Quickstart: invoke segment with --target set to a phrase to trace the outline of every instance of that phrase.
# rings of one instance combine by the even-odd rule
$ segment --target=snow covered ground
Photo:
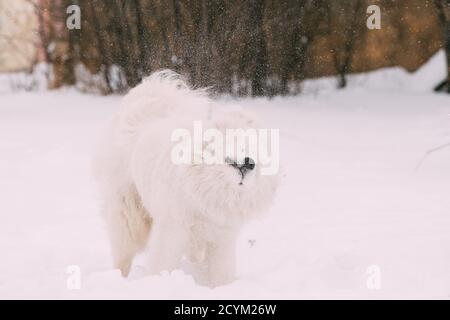
[[[442,78],[444,58],[440,54],[413,76],[395,68],[352,77],[350,88],[344,91],[331,90],[331,79],[311,81],[305,85],[305,95],[290,98],[260,99],[242,99],[240,104],[261,114],[273,128],[280,128],[283,182],[274,206],[265,218],[246,226],[238,245],[238,281],[212,290],[195,284],[190,276],[179,271],[159,276],[124,279],[111,266],[109,246],[99,213],[97,194],[90,172],[90,161],[96,138],[103,124],[118,106],[120,98],[84,95],[70,89],[53,92],[0,93],[0,298],[144,298],[155,299],[187,298],[198,299],[234,298],[296,299],[311,298],[450,298],[450,147],[429,156],[417,172],[414,168],[427,150],[450,141],[450,96],[433,93],[428,89]],[[81,273],[81,289],[72,291],[66,283],[74,278],[68,272],[73,265],[79,266]]]

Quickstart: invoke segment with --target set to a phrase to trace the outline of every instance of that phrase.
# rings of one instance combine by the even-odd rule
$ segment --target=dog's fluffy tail
[[[131,90],[123,99],[122,106],[117,119],[121,135],[129,139],[135,137],[141,126],[145,123],[164,118],[172,114],[182,114],[184,109],[186,113],[189,112],[192,114],[192,110],[199,109],[209,103],[206,89],[192,89],[180,75],[170,70],[162,70],[154,73],[145,79],[137,86]]]

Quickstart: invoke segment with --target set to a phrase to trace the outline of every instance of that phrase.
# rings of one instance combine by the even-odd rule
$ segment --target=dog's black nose
[[[252,159],[248,157],[247,157],[244,159],[244,163],[242,167],[247,169],[249,170],[253,170],[255,167],[255,161]]]
[[[244,159],[244,163],[240,164],[235,161],[231,160],[230,158],[226,158],[225,161],[227,164],[233,167],[238,170],[240,174],[242,179],[240,184],[244,184],[242,182],[247,173],[255,168],[255,161],[249,157],[245,157]]]

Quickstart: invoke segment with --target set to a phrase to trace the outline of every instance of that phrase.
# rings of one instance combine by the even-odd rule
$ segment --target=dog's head
[[[204,215],[223,223],[231,222],[235,219],[245,220],[262,212],[270,205],[278,185],[278,140],[278,135],[274,136],[269,129],[261,128],[253,116],[240,110],[235,110],[227,113],[213,114],[208,120],[201,123],[202,141],[192,148],[192,163],[178,167],[178,172],[181,181],[185,182],[183,189],[189,203],[193,203]]]

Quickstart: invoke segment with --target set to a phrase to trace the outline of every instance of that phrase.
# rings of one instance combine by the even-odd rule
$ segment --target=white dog
[[[278,183],[278,175],[261,175],[259,164],[248,157],[242,162],[228,158],[223,163],[213,164],[195,163],[177,164],[172,160],[173,142],[170,135],[178,128],[186,128],[192,132],[193,121],[201,120],[204,127],[217,129],[222,132],[229,128],[253,128],[257,122],[241,110],[228,109],[222,110],[207,97],[204,90],[194,90],[189,88],[178,75],[170,71],[162,71],[153,74],[129,92],[100,145],[94,164],[95,175],[100,185],[104,205],[103,209],[111,242],[115,267],[120,269],[124,276],[128,275],[134,256],[145,249],[145,255],[148,259],[146,267],[149,274],[156,274],[164,270],[170,271],[179,268],[182,258],[186,257],[190,264],[192,273],[197,282],[213,287],[231,282],[234,278],[235,260],[235,243],[240,226],[249,219],[260,214],[269,207]],[[192,158],[203,157],[193,152]],[[203,143],[202,148],[207,148],[208,144]]]

